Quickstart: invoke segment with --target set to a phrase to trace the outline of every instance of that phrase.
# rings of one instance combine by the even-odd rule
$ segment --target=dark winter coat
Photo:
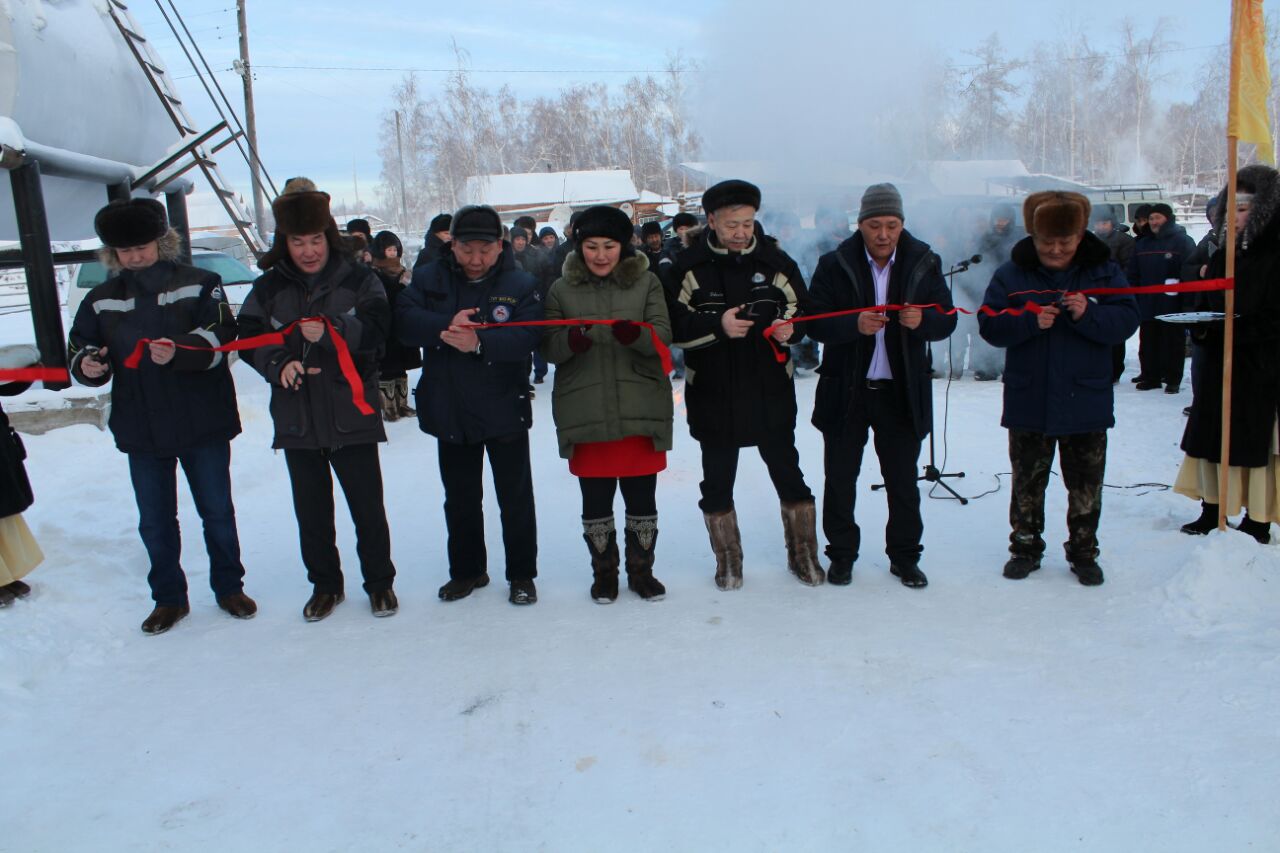
[[[791,432],[795,427],[797,407],[793,379],[794,367],[786,347],[780,347],[784,360],[778,361],[763,332],[774,320],[795,318],[807,303],[806,288],[796,263],[756,223],[756,237],[744,253],[731,253],[719,246],[710,228],[695,234],[672,268],[673,287],[667,295],[675,345],[685,349],[685,399],[691,435],[700,442],[741,447],[753,446],[770,437]],[[730,339],[723,330],[722,316],[727,309],[746,304],[755,324],[744,338]]]
[[[0,406],[0,519],[19,514],[31,506],[34,501],[33,491],[25,470],[26,451],[21,438],[11,426],[5,413]],[[30,383],[10,383],[0,385],[0,395],[9,396],[21,393],[29,387]]]
[[[1183,265],[1195,250],[1195,243],[1187,234],[1184,227],[1176,222],[1171,221],[1164,224],[1159,233],[1149,233],[1137,238],[1133,254],[1126,271],[1128,280],[1134,286],[1162,284],[1169,280],[1181,281]],[[1151,320],[1161,314],[1179,312],[1185,304],[1180,294],[1137,294],[1138,305],[1143,321]]]
[[[1009,261],[1013,247],[1020,241],[1020,237],[1012,222],[1003,232],[997,232],[994,227],[985,232],[978,242],[976,249],[976,253],[982,256],[982,263],[988,268],[997,267]]]
[[[1049,329],[1039,329],[1037,314],[978,316],[980,335],[991,345],[1006,348],[1002,425],[1008,429],[1040,433],[1053,436],[1097,432],[1114,426],[1112,347],[1126,340],[1140,325],[1135,299],[1129,295],[1090,295],[1088,307],[1077,322],[1064,310]],[[1015,245],[1011,260],[995,272],[983,301],[993,310],[1022,307],[1029,302],[1052,304],[1060,298],[1059,293],[1037,294],[1023,292],[1036,290],[1073,291],[1104,287],[1128,287],[1126,276],[1112,260],[1106,243],[1087,232],[1068,269],[1060,271],[1048,270],[1040,263],[1031,236]]]
[[[505,251],[488,275],[480,281],[470,282],[451,255],[414,271],[410,285],[398,298],[396,319],[401,343],[422,347],[423,368],[415,396],[421,430],[452,444],[471,444],[514,436],[532,427],[532,413],[528,390],[529,361],[543,334],[540,327],[496,328],[477,330],[481,353],[464,353],[443,342],[441,336],[459,310],[474,309],[483,324],[543,320],[543,306],[533,276],[517,268],[509,251]]]
[[[441,240],[432,232],[427,237],[424,247],[419,253],[414,262],[414,271],[423,266],[445,256],[448,242]]]
[[[863,398],[868,392],[865,382],[875,349],[875,336],[862,335],[857,328],[858,314],[804,323],[805,334],[824,345],[812,422],[822,433],[837,436],[843,433],[852,409],[865,405]],[[894,381],[894,391],[910,414],[916,436],[922,439],[932,430],[931,366],[926,343],[946,339],[955,329],[956,315],[925,308],[920,326],[915,331],[904,328],[893,313],[885,333],[885,345]],[[811,289],[812,313],[824,313],[877,305],[874,282],[862,233],[856,233],[818,261]],[[953,301],[941,272],[941,261],[928,245],[904,230],[899,240],[889,281],[888,300],[890,304],[938,304],[949,310]]]
[[[568,327],[550,327],[542,341],[542,351],[548,362],[556,365],[552,403],[561,457],[571,458],[574,444],[611,441],[633,436],[652,437],[656,451],[671,450],[673,438],[673,390],[646,328],[632,344],[622,345],[607,326],[588,326],[585,332],[593,343],[585,353],[573,353],[568,344]],[[662,342],[670,344],[671,332],[663,285],[648,268],[646,256],[639,254],[623,259],[606,280],[593,277],[576,252],[567,259],[563,276],[552,287],[546,303],[546,319],[622,319],[652,323]]]
[[[278,330],[306,317],[327,316],[348,346],[361,379],[363,398],[374,411],[363,415],[354,404],[352,391],[340,370],[333,341],[328,332],[316,344],[308,344],[297,327],[289,333],[282,345],[265,346],[245,353],[246,360],[271,384],[270,410],[275,428],[273,447],[280,449],[329,449],[385,441],[378,390],[378,366],[391,324],[390,308],[383,287],[370,268],[356,264],[333,253],[326,267],[313,277],[304,276],[286,257],[256,280],[239,313],[241,337],[250,337]],[[300,390],[285,389],[279,383],[280,371],[289,361],[300,360],[305,368],[319,367],[321,373],[304,375]]]
[[[112,405],[108,423],[118,448],[124,452],[171,456],[205,443],[230,440],[241,431],[234,386],[224,354],[177,349],[173,359],[163,367],[153,362],[145,351],[136,370],[122,365],[140,339],[168,338],[181,345],[204,347],[223,345],[235,339],[238,325],[215,273],[163,259],[142,271],[123,270],[91,290],[79,307],[68,339],[72,375],[85,385],[100,386],[112,381]],[[110,370],[98,379],[88,379],[81,369],[89,348],[107,347]]]
[[[1111,259],[1120,266],[1121,270],[1127,272],[1135,247],[1135,240],[1127,233],[1119,229],[1123,226],[1114,225],[1110,234],[1105,238],[1099,237],[1109,250]]]
[[[375,264],[373,269],[384,289],[393,321],[379,366],[380,378],[384,381],[404,376],[407,371],[421,366],[421,354],[418,348],[400,343],[394,320],[397,298],[408,286],[402,279],[403,267],[388,269],[379,267]]]
[[[1182,281],[1194,281],[1205,280],[1200,270],[1209,264],[1210,260],[1219,248],[1219,235],[1215,229],[1211,229],[1200,241],[1193,252],[1187,259],[1183,266]],[[1184,300],[1184,304],[1191,306],[1197,301],[1195,295],[1191,295],[1188,299]]]
[[[1230,465],[1242,467],[1262,467],[1269,459],[1277,409],[1280,374],[1280,188],[1271,188],[1270,193],[1256,193],[1250,215],[1250,232],[1257,235],[1246,244],[1238,240],[1235,265],[1235,298]],[[1195,396],[1180,447],[1191,457],[1220,462],[1224,323],[1193,325],[1192,344],[1202,348],[1203,361],[1199,387]],[[1197,294],[1197,309],[1225,311],[1225,295],[1221,292]],[[1225,277],[1226,252],[1217,252],[1209,263],[1208,279]]]

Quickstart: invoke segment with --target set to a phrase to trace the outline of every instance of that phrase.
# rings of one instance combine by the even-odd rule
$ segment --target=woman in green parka
[[[666,588],[653,576],[657,530],[656,482],[672,443],[673,404],[671,386],[649,332],[638,323],[650,323],[663,343],[670,343],[671,332],[662,283],[630,245],[633,227],[627,215],[615,208],[598,205],[579,214],[573,231],[576,247],[547,295],[545,315],[547,320],[572,318],[616,321],[609,325],[552,327],[541,344],[544,357],[555,366],[553,412],[561,454],[581,484],[584,536],[590,552],[594,579],[590,592],[596,603],[610,603],[617,598],[620,559],[613,510],[615,492],[621,488],[626,512],[624,536],[628,587],[646,601],[663,598]]]

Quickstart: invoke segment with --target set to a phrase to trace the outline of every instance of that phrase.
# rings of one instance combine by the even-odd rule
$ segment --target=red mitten
[[[584,353],[591,348],[593,343],[586,333],[584,327],[570,327],[567,335],[569,348],[576,354]]]
[[[611,329],[614,336],[622,345],[628,346],[634,343],[639,337],[641,333],[641,328],[635,323],[629,320],[617,320],[612,324]]]

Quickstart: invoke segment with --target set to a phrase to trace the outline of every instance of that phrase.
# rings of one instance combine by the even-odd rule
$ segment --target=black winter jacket
[[[385,441],[378,392],[378,366],[391,322],[390,308],[382,284],[370,269],[332,254],[326,267],[310,280],[285,258],[257,279],[239,314],[241,337],[251,337],[281,329],[303,318],[326,316],[347,344],[361,378],[363,399],[374,411],[363,415],[353,402],[353,392],[341,373],[333,340],[327,331],[318,343],[308,344],[297,327],[290,332],[282,345],[272,345],[245,352],[245,358],[271,385],[270,409],[275,428],[273,447],[280,449],[329,449]],[[285,389],[279,384],[280,370],[292,360],[300,360],[305,368],[320,368],[319,374],[307,374],[298,390]]]
[[[400,343],[394,322],[394,316],[397,298],[408,286],[402,281],[400,272],[403,268],[386,270],[375,265],[373,269],[385,291],[393,319],[391,328],[379,366],[381,379],[385,381],[398,378],[405,375],[407,371],[421,366],[421,357],[419,349]]]
[[[857,314],[805,323],[806,335],[824,344],[812,423],[825,434],[842,435],[852,409],[862,405],[867,392],[865,381],[875,349],[875,336],[862,335],[857,329]],[[931,364],[926,347],[927,342],[943,340],[955,330],[957,316],[926,307],[919,328],[908,331],[891,312],[885,333],[885,344],[894,381],[894,392],[910,414],[916,436],[922,439],[932,430]],[[810,291],[813,314],[876,306],[875,288],[862,234],[856,233],[834,251],[820,257]],[[888,285],[888,303],[952,306],[951,296],[941,273],[941,261],[928,245],[903,230],[898,243]]]
[[[484,279],[471,283],[451,256],[415,270],[412,281],[397,301],[396,322],[401,343],[422,348],[423,368],[416,392],[416,406],[422,431],[453,444],[471,444],[514,436],[532,425],[532,413],[528,390],[528,363],[541,338],[541,327],[491,328],[476,331],[482,348],[480,354],[464,353],[443,342],[440,337],[459,310],[475,309],[481,323],[499,323],[543,320],[543,305],[533,276],[517,268],[508,249]]]
[[[1146,234],[1137,238],[1133,254],[1126,271],[1130,284],[1134,286],[1162,284],[1170,280],[1181,281],[1184,263],[1195,252],[1195,243],[1187,234],[1184,227],[1175,222],[1167,222],[1158,233]],[[1143,321],[1152,320],[1159,314],[1179,312],[1186,303],[1179,294],[1140,294],[1136,296]]]
[[[428,235],[423,248],[416,257],[413,268],[415,271],[420,267],[444,257],[448,243],[441,240],[433,233]]]
[[[0,519],[24,512],[34,501],[33,491],[25,470],[26,450],[18,433],[12,428],[4,411],[0,407]],[[10,383],[0,385],[0,395],[9,396],[21,393],[28,388],[30,383]]]
[[[168,365],[156,365],[145,351],[136,370],[122,365],[140,339],[168,338],[181,345],[207,347],[229,343],[236,338],[237,322],[215,273],[170,261],[160,261],[142,271],[123,270],[91,290],[79,307],[68,339],[72,375],[83,384],[97,387],[113,381],[109,426],[120,451],[170,456],[209,442],[230,440],[241,431],[233,383],[224,354],[178,349]],[[107,348],[110,370],[99,379],[89,379],[82,371],[83,358],[94,348]]]
[[[700,232],[673,264],[667,296],[674,344],[685,349],[686,365],[685,390],[690,435],[701,442],[742,447],[754,446],[771,436],[795,430],[796,400],[793,378],[794,369],[787,347],[781,346],[782,360],[778,361],[763,332],[774,320],[795,318],[807,306],[807,292],[797,265],[757,223],[754,241],[744,253],[731,253],[719,246],[711,229]],[[743,304],[756,325],[744,338],[730,339],[723,330],[722,315],[730,308]]]

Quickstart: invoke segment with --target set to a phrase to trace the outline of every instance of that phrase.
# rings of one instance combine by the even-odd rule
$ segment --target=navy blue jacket
[[[170,338],[178,344],[207,347],[229,343],[236,338],[237,324],[216,274],[191,266],[163,260],[139,272],[123,270],[91,290],[79,307],[68,339],[72,374],[85,385],[99,386],[113,380],[109,425],[118,448],[125,453],[148,453],[171,456],[205,443],[230,440],[241,431],[233,383],[224,354],[179,349],[167,365],[156,365],[145,351],[136,370],[122,365],[140,339]],[[83,358],[94,348],[107,347],[110,370],[99,379],[89,379],[82,371]]]
[[[1147,233],[1137,238],[1126,272],[1129,283],[1135,286],[1162,284],[1169,280],[1181,281],[1184,265],[1195,251],[1196,245],[1183,226],[1171,221],[1166,223],[1158,234]],[[1160,314],[1182,311],[1188,300],[1183,300],[1180,294],[1157,294],[1136,295],[1138,307],[1143,321],[1152,320]]]
[[[1133,334],[1140,322],[1133,295],[1089,296],[1089,305],[1077,323],[1064,311],[1049,329],[1041,330],[1035,314],[978,316],[980,335],[990,344],[1007,349],[1004,376],[1004,407],[1001,425],[1009,429],[1057,436],[1101,431],[1114,426],[1112,348]],[[983,300],[993,311],[1028,303],[1051,304],[1060,299],[1059,293],[1020,293],[1033,290],[1072,291],[1102,287],[1127,287],[1126,276],[1111,259],[1108,246],[1092,234],[1087,232],[1070,266],[1058,277],[1041,265],[1030,237],[1023,239],[1013,249],[1012,260],[997,268]]]
[[[463,353],[443,342],[440,337],[456,314],[463,309],[476,309],[478,321],[491,324],[543,320],[543,305],[533,276],[517,268],[510,252],[505,250],[489,274],[480,281],[470,282],[450,254],[415,270],[410,285],[399,295],[395,308],[395,327],[402,343],[423,348],[421,376],[416,391],[416,403],[421,430],[451,444],[471,444],[513,436],[533,425],[528,382],[530,358],[543,336],[541,327],[478,330],[481,354]]]
[[[812,423],[825,434],[840,436],[848,425],[850,411],[864,404],[867,374],[875,351],[875,337],[859,333],[856,315],[813,321],[801,326],[809,337],[824,344]],[[922,439],[932,430],[932,404],[931,365],[926,343],[944,340],[955,330],[957,316],[929,308],[922,311],[922,323],[914,330],[907,330],[892,313],[884,338],[894,382],[894,390],[912,422],[916,437]],[[819,314],[877,305],[875,289],[864,240],[859,231],[819,259],[810,288],[811,313]],[[904,230],[900,236],[888,287],[889,304],[937,304],[949,309],[953,303],[940,268],[940,260],[928,245]]]

